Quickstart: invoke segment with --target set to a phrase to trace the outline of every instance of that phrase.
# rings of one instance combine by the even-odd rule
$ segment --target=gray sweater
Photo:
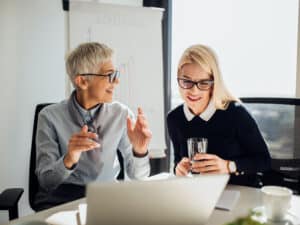
[[[82,153],[79,161],[72,170],[67,169],[63,163],[63,159],[67,151],[68,142],[72,134],[79,132],[84,124],[82,116],[76,107],[75,91],[69,99],[56,104],[51,105],[43,109],[39,114],[36,141],[37,152],[36,165],[36,174],[38,178],[40,186],[40,190],[37,196],[37,202],[47,201],[48,193],[56,189],[61,184],[68,184],[85,185],[92,181],[110,181],[115,180],[120,170],[120,167],[116,152],[118,148],[123,156],[126,173],[130,179],[141,179],[148,176],[150,172],[149,158],[148,155],[142,158],[134,157],[133,153],[132,146],[127,135],[126,120],[128,114],[132,117],[133,113],[124,105],[117,102],[109,103],[105,103],[96,110],[93,124],[97,132],[101,146],[98,148]]]

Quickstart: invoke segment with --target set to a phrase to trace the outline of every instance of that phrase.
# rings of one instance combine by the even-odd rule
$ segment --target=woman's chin
[[[186,102],[189,107],[193,109],[199,107],[200,103],[199,101],[195,101],[187,100]]]
[[[100,103],[111,103],[113,100],[112,96],[110,96],[103,98],[99,98],[97,101]]]
[[[105,103],[111,103],[113,100],[113,98],[108,98],[110,99],[106,99],[102,102]]]

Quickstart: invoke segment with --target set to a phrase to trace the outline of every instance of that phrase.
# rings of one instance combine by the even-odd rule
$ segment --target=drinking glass
[[[188,155],[189,158],[192,163],[199,160],[194,160],[194,156],[198,153],[205,153],[207,152],[208,140],[207,138],[199,137],[192,137],[187,139]],[[197,174],[192,171],[190,172],[193,174]]]

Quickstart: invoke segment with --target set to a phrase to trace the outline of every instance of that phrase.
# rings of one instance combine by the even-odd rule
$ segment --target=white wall
[[[295,97],[296,93],[298,18],[298,10],[299,0],[249,0],[245,1],[227,0],[189,0],[183,1],[177,0],[173,1],[172,40],[172,77],[176,76],[177,66],[178,61],[184,49],[193,44],[200,43],[211,46],[216,52],[218,56],[221,69],[225,82],[230,90],[238,97],[253,97],[257,96],[266,97]],[[179,94],[176,79],[172,79],[173,95],[173,103],[178,102]]]
[[[64,66],[65,43],[64,36],[64,15],[61,0],[0,0],[0,66],[1,70],[0,81],[1,88],[0,89],[1,102],[0,107],[0,178],[0,192],[9,187],[22,187],[26,190],[21,199],[19,208],[21,216],[31,213],[28,203],[28,191],[29,161],[34,111],[36,104],[44,102],[57,102],[64,98],[65,77]],[[4,211],[0,211],[0,225],[8,221],[8,213]]]

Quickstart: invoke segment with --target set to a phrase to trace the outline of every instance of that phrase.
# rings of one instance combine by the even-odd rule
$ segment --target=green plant
[[[225,224],[226,225],[266,225],[266,223],[262,223],[255,219],[256,217],[257,219],[260,215],[260,213],[254,212],[250,212],[250,214],[248,216],[244,217],[237,218],[236,220]]]

